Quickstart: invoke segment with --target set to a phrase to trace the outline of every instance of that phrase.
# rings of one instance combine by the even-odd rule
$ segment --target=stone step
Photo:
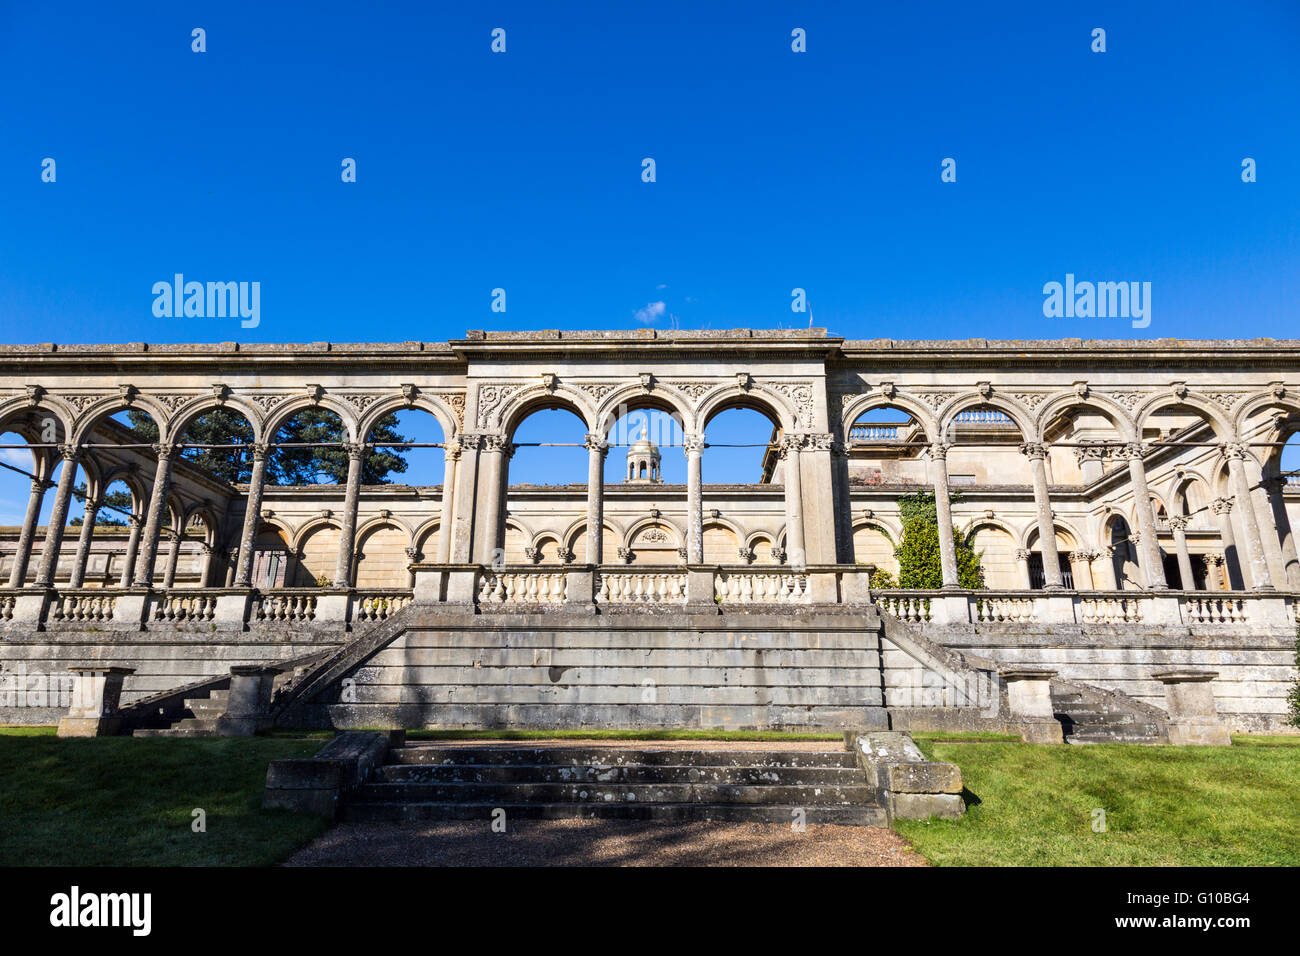
[[[133,731],[132,737],[187,737],[218,736],[218,718],[212,718],[187,718],[180,721],[167,728],[139,728]]]
[[[1136,733],[1076,733],[1065,737],[1065,743],[1073,745],[1110,744],[1125,743],[1150,744],[1158,743],[1159,739],[1155,733],[1144,734]]]
[[[867,786],[863,777],[857,786],[793,786],[698,784],[513,783],[444,783],[436,784],[368,783],[357,790],[350,799],[357,803],[489,803],[493,804],[628,803],[674,804],[681,803],[724,804],[762,804],[800,806],[824,806],[874,804],[877,799],[877,789]]]
[[[766,804],[644,803],[543,803],[508,804],[492,803],[390,803],[348,803],[344,811],[344,819],[350,822],[399,822],[465,820],[482,820],[486,825],[493,820],[494,810],[504,810],[506,820],[591,818],[678,822],[763,822],[788,824],[800,819],[805,823],[887,827],[889,823],[887,811],[883,807],[874,805],[832,806],[790,806]]]
[[[745,750],[633,749],[565,747],[529,747],[525,745],[516,748],[426,747],[409,745],[390,751],[389,764],[574,766],[616,767],[621,766],[689,766],[830,767],[857,768],[854,755],[842,750]]]
[[[531,783],[658,784],[685,784],[706,783],[736,785],[848,786],[862,785],[864,778],[863,771],[855,767],[834,766],[830,767],[745,766],[653,765],[586,766],[522,764],[501,765],[483,764],[389,764],[379,769],[376,780],[385,783],[427,784],[440,783],[482,783],[505,784]]]

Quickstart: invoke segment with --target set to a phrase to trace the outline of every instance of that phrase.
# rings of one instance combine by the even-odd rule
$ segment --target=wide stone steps
[[[1052,694],[1053,711],[1062,724],[1066,743],[1079,745],[1113,743],[1155,743],[1161,738],[1159,728],[1142,717],[1103,702],[1087,700],[1077,693]]]
[[[211,690],[206,697],[184,698],[183,709],[169,725],[137,728],[131,734],[135,737],[197,737],[214,736],[218,734],[218,719],[226,712],[229,693],[227,689]]]
[[[508,818],[545,819],[596,817],[623,820],[805,822],[884,826],[889,821],[876,789],[848,752],[836,751],[805,751],[584,747],[405,747],[393,748],[386,764],[350,796],[344,814],[347,821],[372,822],[491,819],[496,809],[504,810]]]
[[[851,787],[863,784],[861,770],[838,767],[710,766],[672,765],[573,766],[563,765],[498,765],[464,764],[460,765],[391,765],[380,768],[376,782],[392,784],[519,784],[532,783],[579,784],[712,784],[784,786]]]
[[[507,819],[556,819],[595,818],[640,821],[687,822],[760,822],[789,824],[796,820],[808,823],[887,827],[889,823],[887,811],[880,805],[799,807],[772,805],[682,803],[625,803],[621,804],[535,803],[517,804],[495,803],[370,803],[348,805],[344,819],[353,822],[408,822],[470,820],[490,821],[497,810],[504,811]]]
[[[390,754],[389,765],[400,764],[571,766],[725,766],[820,767],[857,769],[852,753],[836,751],[762,751],[666,748],[653,750],[609,748],[530,747],[523,745],[516,748],[455,748],[408,746],[394,749]]]

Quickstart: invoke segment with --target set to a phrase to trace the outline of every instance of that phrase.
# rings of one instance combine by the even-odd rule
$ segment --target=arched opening
[[[706,448],[702,464],[704,483],[718,485],[781,485],[785,466],[780,455],[781,428],[777,420],[769,414],[752,407],[733,406],[722,409],[714,413],[706,424]]]
[[[1043,430],[1043,439],[1053,450],[1048,459],[1049,484],[1081,487],[1090,486],[1118,469],[1126,467],[1123,449],[1127,439],[1114,413],[1103,407],[1085,402],[1078,402],[1055,410]]]
[[[899,573],[898,561],[895,552],[897,543],[886,528],[878,524],[868,523],[855,526],[853,537],[855,561],[861,565],[874,566],[876,570],[870,574],[871,587],[877,589],[896,586]]]
[[[1071,556],[1077,549],[1077,541],[1073,534],[1057,526],[1055,530],[1055,539],[1058,567],[1063,587],[1068,590],[1078,588],[1082,583],[1087,589],[1091,587],[1091,580],[1082,580],[1085,576],[1084,569],[1076,568],[1076,564],[1071,560]],[[1044,551],[1040,544],[1039,532],[1035,529],[1031,531],[1027,539],[1028,551],[1028,582],[1030,589],[1039,590],[1046,586],[1046,576],[1044,562]],[[1086,573],[1090,578],[1090,568]]]
[[[355,559],[354,586],[363,589],[382,589],[405,588],[411,585],[409,567],[410,561],[406,553],[409,541],[407,532],[393,522],[386,521],[366,526],[358,536]]]
[[[547,539],[558,542],[573,520],[587,511],[587,481],[590,467],[586,423],[576,410],[562,404],[533,408],[517,420],[510,434],[510,445],[500,469],[502,507],[498,522],[498,540],[488,543],[487,555],[500,548],[499,556],[507,564],[533,564],[535,559],[559,565],[573,561],[577,556],[555,544],[530,554],[528,549],[537,548],[532,539],[547,533]],[[488,452],[480,462],[480,470],[493,463],[482,460],[500,452]],[[482,481],[491,481],[484,470]]]
[[[923,426],[912,413],[898,406],[882,405],[870,409],[859,415],[849,429],[848,454],[849,481],[851,486],[873,487],[882,486],[927,486],[929,482],[925,453],[928,441]]]
[[[1126,518],[1119,514],[1114,514],[1107,520],[1105,528],[1110,550],[1110,567],[1114,590],[1141,589],[1145,587],[1144,580],[1139,569],[1137,548],[1133,541],[1130,526]]]
[[[950,445],[946,457],[946,469],[950,488],[1011,486],[1029,488],[1032,484],[1032,472],[1028,458],[1021,451],[1022,444],[1029,440],[1015,420],[1005,411],[991,404],[976,404],[959,410],[948,418],[943,431],[943,440]],[[1047,451],[1046,466],[1050,482],[1054,459],[1049,447]]]
[[[975,525],[968,534],[972,549],[981,556],[981,566],[984,572],[986,588],[994,589],[1023,589],[1026,584],[1016,556],[1016,539],[1005,527],[981,521]]]

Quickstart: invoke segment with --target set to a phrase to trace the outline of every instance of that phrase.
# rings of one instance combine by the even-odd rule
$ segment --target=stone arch
[[[1023,532],[1001,518],[980,515],[971,520],[961,534],[962,539],[980,556],[980,565],[984,575],[985,586],[994,589],[1018,589],[1023,587],[1019,560],[1016,554]]]
[[[575,563],[583,564],[588,563],[586,555],[587,544],[586,537],[587,523],[585,517],[574,521],[563,533],[562,537],[568,547],[574,554]],[[602,556],[605,564],[612,564],[618,561],[617,550],[625,539],[624,532],[616,523],[607,518],[602,522]]]
[[[435,394],[419,391],[411,400],[402,395],[384,396],[376,400],[361,417],[358,426],[358,434],[368,436],[375,425],[386,415],[408,410],[420,410],[432,415],[438,423],[442,431],[445,441],[449,441],[460,433],[459,420],[453,409],[448,406],[443,399]]]
[[[1037,434],[1045,435],[1058,417],[1073,408],[1086,408],[1098,412],[1111,421],[1121,440],[1126,442],[1135,441],[1138,437],[1134,420],[1120,404],[1107,396],[1090,391],[1086,398],[1073,392],[1057,394],[1049,397],[1039,411],[1034,423]]]
[[[215,411],[233,411],[243,416],[250,424],[253,430],[253,442],[265,440],[260,410],[240,396],[232,394],[221,400],[212,395],[198,396],[184,403],[176,410],[166,428],[164,442],[177,443],[190,425],[198,418],[207,413]]]
[[[1141,436],[1148,421],[1157,412],[1181,409],[1197,413],[1211,428],[1217,439],[1223,441],[1233,441],[1236,435],[1235,427],[1220,407],[1209,397],[1190,390],[1182,398],[1170,392],[1157,394],[1145,399],[1134,412],[1135,434]]]
[[[932,442],[938,440],[939,424],[932,411],[924,403],[912,396],[897,391],[890,398],[882,394],[856,396],[845,404],[841,423],[843,435],[847,437],[853,424],[866,413],[879,408],[896,408],[914,416],[923,429],[927,440]]]
[[[390,517],[369,520],[356,533],[352,566],[353,586],[360,588],[403,588],[409,584],[408,558],[405,552],[411,541],[411,528],[398,519]]]
[[[296,413],[313,409],[323,408],[336,414],[342,422],[346,435],[346,440],[354,442],[359,440],[358,423],[354,408],[347,403],[325,394],[318,399],[313,399],[307,396],[292,397],[276,406],[267,416],[263,433],[267,441],[274,441],[276,434]]]
[[[901,528],[874,516],[870,518],[856,518],[852,524],[852,529],[855,560],[861,564],[875,565],[879,571],[887,572],[896,579],[899,571],[897,558],[894,552],[901,540]]]
[[[90,434],[103,420],[125,411],[143,411],[151,417],[156,425],[160,436],[169,434],[171,417],[165,408],[153,398],[143,393],[135,393],[129,401],[120,395],[107,396],[91,405],[78,416],[73,423],[72,442],[79,447],[83,445]]]
[[[411,535],[412,545],[420,556],[419,560],[428,562],[436,558],[439,538],[442,533],[441,516],[439,515],[428,519],[416,526]]]
[[[1237,436],[1246,436],[1249,420],[1261,412],[1272,410],[1291,416],[1300,416],[1300,399],[1293,396],[1289,389],[1281,398],[1270,392],[1263,392],[1248,396],[1240,404],[1233,418],[1233,434]]]
[[[596,420],[595,410],[585,395],[569,386],[557,384],[554,390],[540,384],[527,387],[510,394],[499,409],[489,412],[485,423],[483,409],[478,411],[480,427],[499,432],[507,438],[512,439],[519,425],[535,412],[554,409],[568,411],[584,423],[589,433],[594,431],[593,424]]]
[[[75,428],[75,414],[63,401],[44,393],[34,404],[28,397],[16,396],[0,402],[0,432],[11,431],[22,433],[22,426],[15,428],[15,423],[20,417],[32,420],[32,428],[39,428],[34,422],[43,414],[53,416],[57,422],[59,433],[59,440],[65,441],[72,440],[79,444]],[[39,431],[33,431],[32,436],[39,436]]]
[[[595,430],[603,436],[614,426],[623,414],[643,410],[654,410],[666,413],[677,418],[684,432],[691,434],[695,428],[695,412],[685,395],[669,385],[658,383],[652,391],[646,392],[640,384],[629,383],[617,386],[599,402],[594,419],[599,425]]]
[[[1039,433],[1032,415],[1019,404],[994,392],[986,397],[977,392],[957,395],[946,405],[941,419],[939,435],[947,435],[954,422],[955,417],[962,412],[979,407],[988,407],[1006,414],[1019,429],[1022,441],[1029,442],[1039,441]]]
[[[1058,549],[1062,552],[1082,548],[1085,539],[1073,524],[1059,518],[1054,518],[1053,523],[1058,541]],[[1039,531],[1037,522],[1030,522],[1022,529],[1019,547],[1032,551],[1037,540]],[[1063,532],[1070,540],[1065,542],[1061,541]]]
[[[755,411],[765,416],[784,433],[795,430],[796,415],[782,396],[758,384],[751,385],[750,389],[742,389],[738,384],[730,384],[709,393],[701,401],[696,417],[697,431],[707,432],[709,422],[722,412],[734,408],[743,408]],[[806,425],[807,430],[812,430],[812,425]]]
[[[341,537],[341,525],[333,516],[313,518],[300,527],[293,541],[293,549],[298,569],[295,585],[307,587],[313,585],[319,580],[333,581],[337,562]]]

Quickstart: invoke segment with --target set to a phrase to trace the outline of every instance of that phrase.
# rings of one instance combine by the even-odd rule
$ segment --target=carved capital
[[[348,456],[350,462],[362,460],[370,449],[364,442],[344,442],[342,445]]]
[[[617,550],[618,557],[625,563],[629,562],[632,556],[632,551],[625,546],[619,546]]]
[[[747,547],[742,547],[738,549],[738,554],[740,558],[744,563],[749,564],[753,562],[756,556],[753,548]]]
[[[540,562],[542,555],[542,549],[534,546],[529,546],[524,548],[525,555],[531,562],[535,564]]]
[[[80,452],[77,446],[71,443],[60,443],[58,446],[58,451],[61,458],[64,462],[75,462],[79,457]]]
[[[515,445],[503,435],[493,434],[482,434],[481,439],[481,449],[486,452],[499,453],[508,458],[512,457],[516,449]]]
[[[1015,550],[1015,556],[1018,561],[1028,561],[1031,553],[1028,549],[1022,549],[1024,548]]]
[[[927,454],[931,460],[946,460],[947,454],[953,443],[940,441],[931,443],[928,447]]]
[[[1211,507],[1216,515],[1226,515],[1231,513],[1234,503],[1234,499],[1227,497],[1218,497],[1211,503]]]
[[[573,562],[575,558],[575,554],[572,549],[564,547],[559,547],[557,550],[557,556],[562,562],[567,564]]]
[[[685,453],[689,455],[701,453],[705,447],[704,436],[697,434],[684,434],[683,439],[682,446]]]
[[[775,562],[783,564],[786,558],[786,550],[778,546],[774,546],[769,550]]]
[[[157,458],[164,460],[168,460],[173,456],[176,446],[170,443],[156,442],[150,446]]]
[[[1224,445],[1223,452],[1226,458],[1231,460],[1246,461],[1252,457],[1248,448],[1244,442],[1229,442]]]
[[[419,561],[422,556],[419,547],[404,547],[404,551],[410,563],[415,563]]]
[[[1189,516],[1181,515],[1173,515],[1166,518],[1171,530],[1177,531],[1185,531],[1188,525],[1190,520]]]
[[[1226,560],[1224,555],[1220,553],[1208,553],[1203,556],[1207,566],[1217,568],[1223,566]]]
[[[1019,449],[1020,453],[1031,460],[1044,460],[1047,453],[1045,445],[1040,442],[1025,442],[1020,444]]]
[[[609,447],[608,443],[599,434],[589,433],[585,436],[584,445],[590,451],[599,452],[602,457],[607,454]]]
[[[266,442],[255,442],[250,445],[254,461],[261,462],[266,460],[270,452],[270,445]]]

